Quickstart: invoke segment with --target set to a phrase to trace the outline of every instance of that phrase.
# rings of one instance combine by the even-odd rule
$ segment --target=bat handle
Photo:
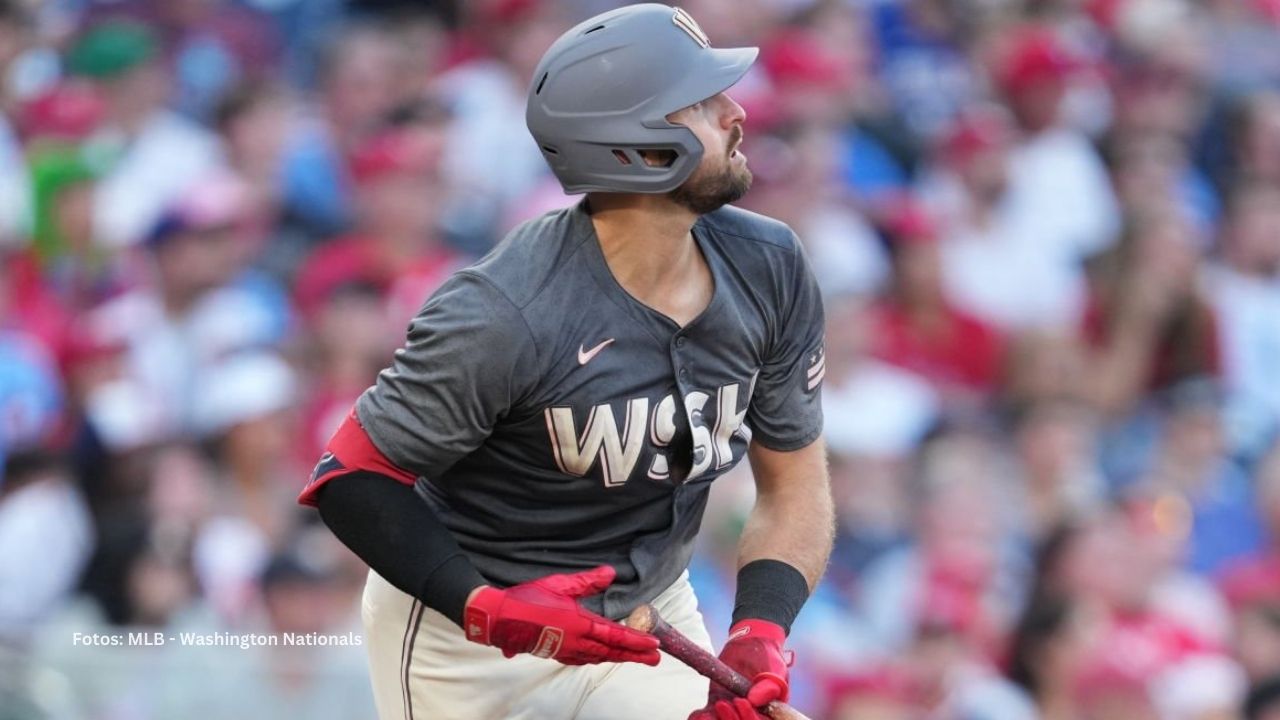
[[[636,609],[628,619],[627,624],[635,629],[650,633],[658,638],[662,649],[691,667],[696,671],[720,685],[736,696],[745,697],[751,686],[751,681],[740,673],[726,665],[716,657],[673,628],[650,605],[642,605]]]
[[[652,634],[659,639],[661,649],[711,680],[717,683],[736,696],[745,698],[751,686],[750,680],[718,659],[668,624],[651,605],[645,604],[636,608],[626,620],[626,624],[633,629]],[[764,714],[775,720],[809,720],[806,716],[785,703],[773,701],[764,708]]]

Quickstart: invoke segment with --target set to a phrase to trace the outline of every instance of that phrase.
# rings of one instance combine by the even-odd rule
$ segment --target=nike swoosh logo
[[[615,341],[613,337],[602,342],[587,351],[580,345],[577,357],[580,366],[588,363],[598,354]]]

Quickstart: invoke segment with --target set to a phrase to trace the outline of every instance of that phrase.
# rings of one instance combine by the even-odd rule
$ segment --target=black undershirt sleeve
[[[431,509],[409,486],[393,478],[372,472],[359,471],[330,480],[319,492],[318,507],[322,520],[340,540],[375,571],[395,587],[417,598],[461,627],[466,601],[472,590],[487,583],[463,552],[452,534]]]

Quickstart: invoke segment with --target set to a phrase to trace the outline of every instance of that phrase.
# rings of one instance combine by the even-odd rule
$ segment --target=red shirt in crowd
[[[1199,302],[1193,302],[1186,311],[1186,317],[1178,321],[1169,323],[1159,338],[1153,355],[1146,386],[1148,390],[1155,391],[1168,388],[1182,381],[1201,376],[1217,376],[1221,374],[1220,342],[1217,320],[1211,308]],[[1082,335],[1088,344],[1095,349],[1105,346],[1109,342],[1111,315],[1095,295],[1089,299],[1082,321]]]
[[[408,314],[401,318],[406,323],[426,299],[459,266],[460,257],[452,251],[444,248],[436,248],[399,267],[393,267],[379,255],[375,242],[363,236],[346,236],[321,246],[306,261],[298,272],[295,282],[295,294],[299,310],[306,316],[312,316],[335,290],[352,283],[366,283],[376,288],[387,302],[397,305],[409,304]]]
[[[891,301],[880,304],[872,310],[872,354],[881,360],[914,372],[934,383],[943,386],[957,386],[983,392],[991,390],[1001,378],[1003,343],[999,334],[980,320],[947,306],[935,327],[923,327],[900,305]]]

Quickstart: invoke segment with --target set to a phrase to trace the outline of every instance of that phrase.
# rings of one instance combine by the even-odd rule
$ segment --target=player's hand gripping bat
[[[636,608],[624,622],[628,627],[651,634],[659,639],[661,649],[740,698],[746,697],[751,685],[750,680],[692,641],[667,623],[652,605],[644,604]],[[763,708],[762,712],[775,720],[809,720],[806,716],[785,703],[774,701]]]

